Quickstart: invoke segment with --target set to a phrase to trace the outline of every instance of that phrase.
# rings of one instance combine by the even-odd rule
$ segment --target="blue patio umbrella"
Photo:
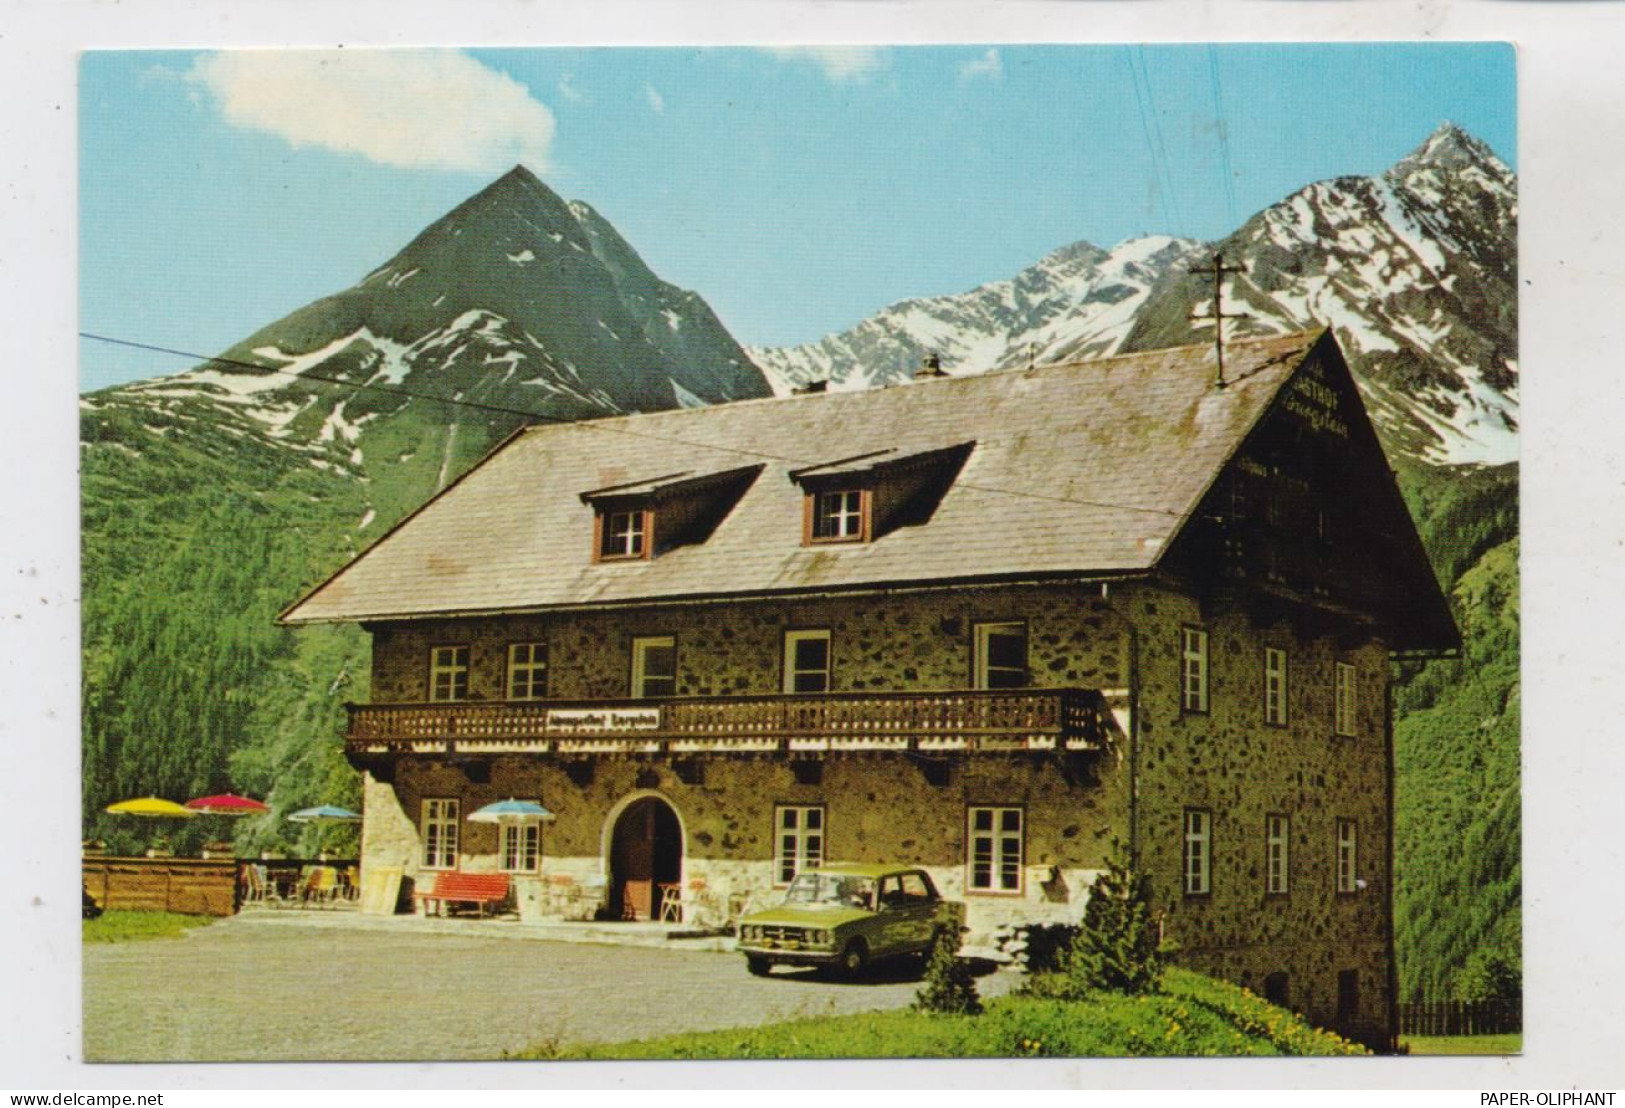
[[[550,810],[532,801],[509,798],[489,804],[475,811],[467,817],[469,821],[502,824],[552,820],[556,817]]]
[[[290,822],[309,823],[347,823],[360,822],[362,818],[360,814],[341,807],[326,804],[299,810],[290,814],[287,818]]]

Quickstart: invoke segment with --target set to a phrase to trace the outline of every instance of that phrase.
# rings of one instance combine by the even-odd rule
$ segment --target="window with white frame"
[[[831,689],[831,633],[827,630],[786,631],[784,638],[784,667],[782,687],[785,693],[825,693]]]
[[[1183,860],[1183,887],[1186,895],[1205,895],[1211,891],[1211,814],[1205,809],[1186,809],[1184,815]]]
[[[676,654],[675,641],[672,636],[636,637],[632,643],[632,669],[631,692],[635,698],[661,698],[676,695]]]
[[[460,701],[466,699],[469,691],[469,660],[470,648],[466,645],[432,646],[430,653],[429,700],[436,702]]]
[[[1208,711],[1208,636],[1206,631],[1186,626],[1182,631],[1182,707],[1184,711],[1200,713]]]
[[[458,833],[459,801],[455,799],[427,798],[422,801],[420,827],[422,846],[422,866],[426,869],[453,869],[457,867],[458,851]]]
[[[544,699],[548,693],[548,647],[546,643],[536,642],[510,643],[508,654],[507,686],[509,699],[516,700]]]
[[[1288,722],[1287,694],[1288,684],[1288,663],[1287,652],[1283,649],[1266,647],[1264,651],[1264,709],[1265,723],[1284,727]]]
[[[1290,817],[1280,814],[1268,814],[1266,818],[1266,894],[1281,895],[1288,893],[1290,832]]]
[[[541,824],[535,820],[521,823],[507,823],[499,825],[499,871],[512,873],[535,873],[539,870],[541,841]]]
[[[1358,888],[1357,865],[1357,828],[1356,821],[1348,819],[1337,819],[1336,824],[1336,892],[1341,893],[1355,893]]]
[[[775,849],[774,864],[775,884],[788,885],[801,870],[816,867],[823,862],[825,837],[825,812],[822,806],[786,806],[775,808]]]
[[[1024,842],[1022,809],[1015,807],[970,807],[968,811],[968,889],[972,891],[1002,893],[1021,893],[1022,883]]]
[[[1356,698],[1356,670],[1353,665],[1338,661],[1335,665],[1334,684],[1334,732],[1337,736],[1350,737],[1355,736]]]
[[[644,558],[648,552],[648,535],[651,513],[645,508],[623,511],[610,511],[603,514],[600,521],[601,533],[599,556],[604,560]]]
[[[980,689],[1017,688],[1028,685],[1028,654],[1026,625],[1020,622],[979,623],[975,627],[974,662],[974,687]]]
[[[859,540],[864,537],[864,492],[856,489],[819,492],[813,496],[811,535],[812,541],[844,541]]]

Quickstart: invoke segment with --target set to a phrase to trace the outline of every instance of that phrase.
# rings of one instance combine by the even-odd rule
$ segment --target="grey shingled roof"
[[[1226,344],[1226,388],[1215,388],[1211,345],[973,376],[929,379],[866,392],[826,393],[527,428],[284,614],[287,623],[508,611],[685,597],[743,595],[1027,575],[1135,573],[1153,568],[1221,469],[1324,331]],[[802,491],[788,478],[791,471],[872,452],[917,453],[973,439],[976,447],[927,524],[896,529],[869,543],[802,546]],[[759,462],[768,466],[707,540],[648,560],[595,564],[592,559],[593,514],[579,494],[678,473],[705,474]]]

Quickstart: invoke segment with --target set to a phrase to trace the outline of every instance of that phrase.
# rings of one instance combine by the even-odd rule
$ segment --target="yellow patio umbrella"
[[[111,814],[119,814],[149,817],[195,818],[198,813],[180,804],[152,796],[148,796],[119,802],[108,806],[105,811]]]

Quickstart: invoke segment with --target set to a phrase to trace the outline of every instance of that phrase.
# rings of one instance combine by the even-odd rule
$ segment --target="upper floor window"
[[[1352,737],[1356,732],[1356,670],[1353,665],[1337,661],[1335,665],[1334,686],[1334,732],[1337,736]]]
[[[815,493],[810,497],[812,514],[810,538],[813,542],[863,541],[868,535],[867,521],[869,497],[865,489],[840,489]]]
[[[507,686],[509,700],[528,700],[546,698],[548,691],[548,647],[546,643],[536,642],[510,643],[508,654]]]
[[[775,884],[788,885],[801,870],[818,866],[823,862],[825,835],[825,812],[822,806],[786,806],[778,806],[775,811],[775,833],[774,864]]]
[[[631,695],[640,698],[661,698],[676,695],[676,654],[675,639],[671,636],[636,637],[632,643],[632,664]]]
[[[1288,890],[1289,862],[1290,820],[1288,816],[1279,814],[1268,814],[1266,818],[1266,893],[1272,895],[1286,894]]]
[[[469,689],[469,645],[450,645],[431,647],[428,699],[435,702],[461,701],[467,698]]]
[[[784,641],[784,658],[783,691],[787,693],[825,693],[831,689],[831,636],[829,630],[786,631]]]
[[[975,626],[974,687],[980,689],[1019,688],[1028,684],[1027,630],[1025,624],[1017,622],[979,624]]]
[[[968,811],[967,863],[968,871],[967,888],[972,891],[1010,893],[1021,893],[1024,842],[1022,809],[1015,807],[970,807]]]
[[[1186,809],[1184,815],[1183,864],[1183,880],[1184,892],[1188,895],[1207,895],[1211,890],[1211,813],[1203,809]]]
[[[598,556],[600,560],[622,560],[647,558],[650,550],[649,533],[652,527],[652,512],[648,508],[620,511],[608,511],[598,517],[599,535]]]
[[[1182,650],[1181,654],[1182,694],[1182,707],[1185,712],[1204,713],[1208,710],[1209,697],[1208,684],[1208,635],[1206,631],[1191,627],[1181,629]]]
[[[1266,647],[1264,651],[1264,719],[1267,724],[1285,726],[1288,721],[1287,698],[1288,665],[1287,652],[1283,649]]]
[[[420,827],[422,850],[422,867],[428,869],[455,869],[458,861],[459,800],[443,798],[425,798],[422,802]]]
[[[1355,893],[1358,888],[1357,865],[1357,826],[1354,820],[1339,818],[1336,822],[1336,892],[1341,893]]]

